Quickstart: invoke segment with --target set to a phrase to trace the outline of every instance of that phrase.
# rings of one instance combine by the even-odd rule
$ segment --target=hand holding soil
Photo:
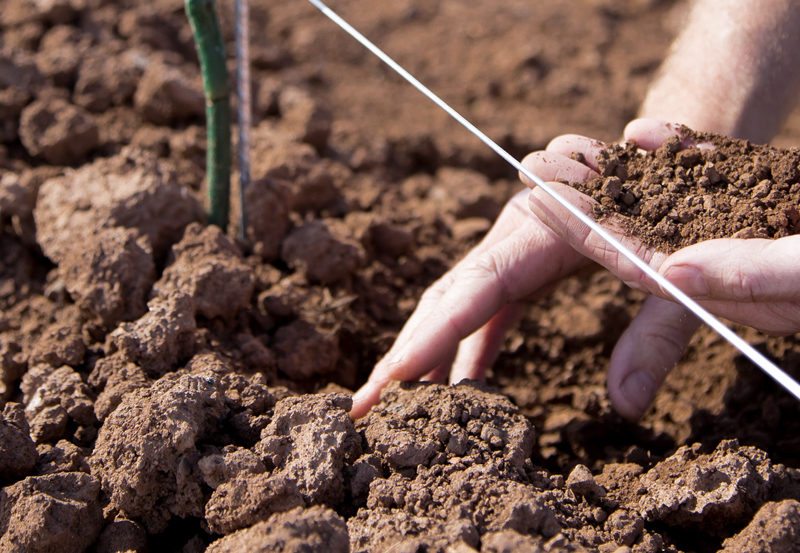
[[[601,218],[621,241],[714,314],[774,335],[800,331],[800,308],[794,283],[800,272],[800,264],[792,253],[800,244],[800,217],[797,210],[798,175],[796,150],[785,152],[716,137],[713,143],[704,140],[711,137],[655,120],[639,119],[626,126],[625,139],[635,146],[656,153],[621,162],[627,156],[635,157],[635,147],[629,146],[624,154],[609,156],[609,152],[621,151],[585,137],[567,135],[553,139],[545,152],[536,152],[525,159],[526,166],[546,179],[570,182],[574,187],[553,183],[570,201]],[[536,215],[579,252],[609,269],[626,283],[652,294],[617,344],[609,366],[609,391],[616,408],[627,417],[640,416],[673,365],[679,360],[699,322],[682,307],[667,301],[668,295],[598,237],[539,190],[532,191],[529,204]],[[572,177],[587,171],[590,178],[580,180]],[[689,246],[670,254],[677,244]],[[725,235],[752,239],[721,238]]]
[[[602,220],[622,242],[713,313],[771,334],[790,334],[800,330],[800,306],[793,284],[800,273],[800,263],[792,254],[800,244],[800,215],[796,206],[800,183],[797,151],[785,152],[701,133],[656,120],[642,119],[631,122],[624,132],[628,145],[612,146],[578,135],[563,135],[551,141],[546,150],[528,155],[524,164],[572,202]],[[513,198],[483,242],[426,292],[398,339],[355,398],[354,416],[361,416],[377,399],[381,388],[390,380],[442,380],[482,379],[500,349],[505,332],[515,322],[520,302],[544,293],[548,286],[592,260],[604,266],[629,285],[652,294],[617,344],[609,364],[608,389],[616,410],[626,417],[638,419],[649,406],[666,375],[679,360],[700,322],[683,307],[672,302],[667,294],[543,191],[535,188],[528,199],[535,218],[524,210],[521,193]]]

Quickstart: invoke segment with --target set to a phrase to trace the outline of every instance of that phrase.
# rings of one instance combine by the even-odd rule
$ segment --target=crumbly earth
[[[800,233],[800,149],[783,150],[707,133],[698,133],[684,127],[678,130],[678,134],[653,152],[642,152],[633,144],[611,145],[597,156],[600,175],[586,183],[575,183],[576,187],[588,193],[597,200],[595,215],[607,219],[612,213],[622,215],[624,228],[649,246],[662,251],[671,252],[700,241],[723,237],[746,238],[777,238]]]
[[[391,384],[372,413],[358,422],[349,419],[350,397],[389,346],[424,290],[484,235],[504,204],[520,187],[513,171],[303,2],[252,2],[254,83],[253,184],[246,192],[244,240],[234,222],[228,234],[203,224],[205,136],[198,64],[181,0],[4,0],[0,16],[0,551],[182,553],[241,551],[698,553],[795,550],[800,488],[800,406],[720,339],[702,329],[640,424],[625,423],[609,406],[604,377],[612,347],[643,299],[603,271],[578,274],[529,305],[484,384]],[[333,6],[512,152],[521,156],[566,131],[613,141],[634,112],[686,9],[683,0],[594,0],[478,2],[415,0],[371,3],[337,0]],[[601,161],[600,193],[619,192],[604,208],[662,217],[630,231],[660,229],[653,245],[670,250],[682,245],[673,239],[705,240],[714,233],[779,236],[796,231],[797,153],[701,135],[715,150],[666,147],[649,156],[616,147]],[[800,376],[798,337],[766,338],[743,328],[743,335],[793,375]],[[229,52],[233,44],[233,0],[217,1]],[[777,140],[781,147],[800,143],[800,111]],[[704,222],[699,207],[716,210],[713,227]]]

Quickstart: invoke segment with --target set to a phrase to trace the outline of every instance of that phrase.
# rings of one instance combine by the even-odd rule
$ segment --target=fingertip
[[[658,384],[649,372],[642,370],[635,370],[626,375],[617,385],[608,390],[615,410],[625,418],[634,421],[640,419],[654,399]]]
[[[524,157],[521,163],[527,170],[538,176],[542,169],[544,169],[546,164],[548,163],[545,157],[545,153],[542,151],[536,151],[531,153],[530,153]],[[535,189],[537,185],[521,171],[519,174],[520,179],[528,188]]]
[[[665,141],[674,136],[680,136],[681,125],[657,119],[647,118],[639,118],[628,123],[625,128],[623,134],[625,140],[633,142],[645,150],[654,150],[660,147]]]
[[[546,151],[564,156],[573,159],[578,159],[582,163],[594,170],[599,171],[597,160],[597,156],[607,145],[599,140],[576,134],[566,134],[555,137],[551,140],[546,147]],[[578,154],[577,158],[574,155]]]
[[[366,415],[373,406],[378,403],[381,389],[384,387],[372,382],[366,382],[352,397],[353,404],[350,413],[351,418],[358,419]]]
[[[651,295],[645,301],[640,311],[619,339],[612,353],[609,365],[607,386],[614,409],[624,417],[633,420],[639,419],[647,410],[653,401],[658,390],[668,374],[681,358],[692,336],[700,323],[682,306]]]
[[[710,293],[710,289],[707,281],[701,270],[694,266],[690,265],[671,265],[664,270],[662,274],[669,281],[690,297],[703,299],[709,297]]]

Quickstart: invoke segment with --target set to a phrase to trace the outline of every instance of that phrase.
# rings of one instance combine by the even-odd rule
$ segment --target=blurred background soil
[[[181,0],[3,0],[0,12],[0,343],[0,405],[5,405],[4,424],[26,427],[36,446],[0,475],[8,489],[32,478],[51,478],[24,489],[87,489],[78,520],[91,519],[98,551],[113,551],[114,538],[149,541],[153,551],[201,551],[211,540],[270,513],[230,516],[219,489],[233,481],[208,467],[231,454],[248,466],[252,449],[262,456],[252,474],[293,470],[287,456],[269,453],[283,435],[275,415],[305,425],[285,400],[294,394],[355,390],[386,351],[424,289],[480,240],[509,197],[521,188],[512,169],[302,0],[251,0],[255,112],[252,188],[247,206],[251,223],[244,242],[200,226],[205,160],[204,107],[194,47]],[[331,6],[513,154],[523,156],[568,131],[612,142],[632,118],[686,13],[687,2],[675,0],[594,0],[475,2],[460,0],[336,1]],[[550,295],[532,302],[489,375],[489,386],[509,397],[534,428],[528,456],[558,492],[577,465],[597,475],[614,463],[633,463],[648,470],[681,447],[699,443],[692,455],[710,455],[724,439],[761,449],[774,462],[800,468],[800,406],[709,330],[701,330],[640,424],[626,423],[613,412],[604,388],[609,352],[644,298],[603,271],[589,271],[565,280]],[[275,491],[286,508],[325,504],[358,521],[341,503],[350,498],[367,528],[378,527],[369,510],[392,494],[384,490],[368,501],[355,476],[409,477],[371,438],[356,448],[350,426],[336,418],[348,400],[334,397],[312,408],[338,421],[337,470],[347,490]],[[162,435],[191,435],[192,448],[136,454],[170,470],[206,459],[202,476],[179,471],[181,483],[201,481],[175,504],[158,493],[177,493],[175,479],[134,498],[124,495],[144,477],[124,473],[124,443],[145,438],[117,433],[170,408],[160,394],[177,394],[195,422],[189,431],[178,421]],[[719,532],[659,519],[636,536],[657,535],[663,550],[714,551],[753,516]],[[800,346],[795,336],[772,339],[742,328],[743,335],[796,377],[800,375]],[[800,144],[800,112],[795,111],[774,143],[784,147]],[[608,531],[591,538],[569,537],[588,548],[627,546]],[[233,0],[218,5],[229,50],[233,52]],[[352,521],[349,541],[355,549],[370,541]],[[327,513],[325,531],[341,532],[337,516]],[[571,498],[589,496],[591,488],[571,487]],[[526,531],[545,535],[545,523]]]

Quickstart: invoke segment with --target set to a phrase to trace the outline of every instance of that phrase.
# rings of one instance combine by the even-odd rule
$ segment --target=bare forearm
[[[800,4],[793,0],[697,0],[693,6],[686,26],[674,43],[670,53],[642,106],[640,115],[684,123],[699,130],[713,131],[758,141],[767,141],[777,132],[800,89]]]

